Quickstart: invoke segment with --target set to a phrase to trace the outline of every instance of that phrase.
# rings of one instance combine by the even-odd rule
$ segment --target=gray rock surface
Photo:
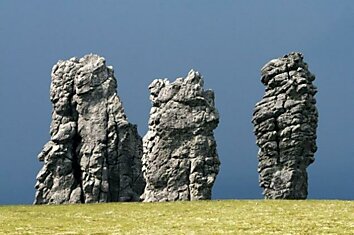
[[[260,175],[260,186],[264,189],[263,193],[266,199],[306,199],[308,192],[308,178],[306,169],[310,164],[314,162],[314,155],[317,149],[316,142],[316,132],[318,117],[318,113],[315,105],[316,101],[314,97],[317,91],[315,86],[312,83],[316,77],[309,70],[307,65],[303,60],[302,54],[298,53],[291,53],[281,58],[272,60],[265,65],[261,70],[262,77],[261,80],[265,87],[265,93],[262,100],[256,104],[253,116],[254,131],[257,140],[256,142],[259,147],[258,159],[259,159],[258,171]]]
[[[165,201],[210,199],[212,187],[219,170],[220,163],[218,157],[216,149],[216,143],[213,134],[213,130],[217,127],[219,120],[219,116],[214,104],[214,92],[210,90],[203,90],[203,79],[199,73],[191,70],[186,78],[178,78],[175,82],[171,83],[166,79],[157,79],[152,82],[149,87],[152,106],[150,113],[149,125],[149,129],[143,140],[143,172],[146,183],[145,191],[141,198],[146,202]]]
[[[45,146],[37,158],[45,163],[37,176],[35,204],[87,203],[98,202],[129,201],[137,201],[142,193],[145,185],[141,172],[142,140],[138,134],[136,126],[129,123],[125,115],[120,99],[116,93],[117,86],[113,68],[105,65],[105,59],[97,55],[89,54],[80,59],[75,58],[65,61],[59,61],[52,69],[52,79],[50,91],[50,98],[53,105],[52,118],[50,129],[51,140]]]

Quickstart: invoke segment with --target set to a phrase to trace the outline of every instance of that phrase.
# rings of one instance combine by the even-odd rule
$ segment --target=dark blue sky
[[[261,190],[258,186],[257,153],[251,120],[254,104],[263,96],[264,88],[260,81],[260,68],[271,59],[281,56],[291,51],[302,51],[311,70],[317,77],[315,83],[318,87],[317,99],[319,112],[318,147],[315,163],[309,167],[309,198],[354,199],[354,15],[354,0],[274,1],[209,1],[205,0],[153,1],[118,1],[114,0],[96,1],[35,1],[0,0],[0,7],[0,204],[33,203],[35,177],[41,166],[36,157],[42,147],[49,139],[51,104],[49,100],[50,70],[59,59],[67,59],[74,56],[80,57],[91,52],[104,56],[108,65],[113,65],[118,82],[118,91],[130,121],[137,124],[141,135],[146,133],[150,101],[147,87],[153,79],[166,77],[173,80],[177,77],[185,76],[192,67],[201,72],[205,80],[205,87],[213,89],[216,94],[216,103],[222,119],[215,133],[222,167],[214,187],[214,198],[262,198]]]

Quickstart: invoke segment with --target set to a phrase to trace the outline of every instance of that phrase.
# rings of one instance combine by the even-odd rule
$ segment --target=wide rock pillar
[[[38,158],[45,163],[37,176],[35,204],[87,203],[98,202],[129,201],[138,201],[145,185],[141,172],[142,140],[138,134],[136,126],[129,123],[127,119],[119,97],[116,92],[117,86],[113,68],[105,65],[105,59],[97,55],[89,54],[80,59],[75,58],[65,61],[60,61],[52,68],[52,79],[50,93],[50,98],[53,105],[52,120],[50,130],[51,139],[44,147]]]
[[[217,126],[219,121],[219,116],[214,104],[214,94],[212,90],[203,90],[203,80],[200,74],[192,70],[186,78],[178,78],[175,82],[171,83],[166,79],[158,79],[153,81],[149,87],[152,106],[150,113],[149,125],[149,129],[143,140],[143,146],[144,150],[143,159],[143,172],[146,183],[145,190],[142,199],[147,202],[160,201],[193,200],[210,199],[212,187],[219,170],[219,161],[216,149],[216,143],[214,138],[213,131]]]

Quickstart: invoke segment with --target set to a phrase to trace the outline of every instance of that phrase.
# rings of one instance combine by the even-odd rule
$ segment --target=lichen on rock
[[[318,89],[312,84],[316,77],[308,71],[308,66],[303,60],[302,54],[298,53],[291,53],[281,58],[275,59],[267,63],[261,70],[262,77],[261,80],[266,87],[263,99],[255,105],[252,123],[254,124],[254,130],[259,148],[258,157],[259,162],[258,169],[260,176],[260,186],[264,189],[263,193],[266,199],[306,199],[308,192],[308,178],[306,169],[310,164],[314,162],[314,155],[317,149],[316,142],[316,133],[318,118],[318,112],[315,105],[316,101],[314,97]]]
[[[152,106],[150,113],[149,125],[149,129],[143,140],[143,172],[146,183],[145,191],[141,198],[146,202],[162,201],[193,200],[210,199],[212,187],[219,170],[219,161],[216,149],[216,143],[213,134],[213,130],[217,127],[219,120],[219,115],[215,107],[214,100],[214,92],[210,90],[203,90],[203,79],[199,73],[191,70],[186,78],[179,78],[171,84],[167,79],[157,79],[152,82],[149,87]]]
[[[44,165],[37,176],[35,204],[87,203],[98,202],[129,201],[138,201],[145,185],[141,171],[142,141],[137,132],[136,126],[128,122],[119,97],[116,93],[117,86],[113,68],[105,65],[105,59],[97,55],[89,54],[80,59],[75,58],[65,61],[59,61],[52,69],[52,79],[50,91],[50,98],[53,105],[52,120],[50,130],[51,139],[44,147],[38,158]]]

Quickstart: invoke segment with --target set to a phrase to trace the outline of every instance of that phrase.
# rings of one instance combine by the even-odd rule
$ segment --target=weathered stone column
[[[178,78],[175,82],[171,83],[167,80],[158,79],[153,81],[149,87],[151,95],[152,107],[150,112],[149,129],[143,140],[144,153],[143,156],[143,169],[144,177],[147,183],[142,198],[145,202],[162,201],[191,200],[210,199],[212,187],[219,170],[219,161],[216,149],[216,144],[213,134],[213,130],[217,127],[219,120],[219,116],[214,104],[214,93],[210,90],[204,91],[202,78],[200,74],[192,70],[186,78]]]
[[[90,54],[80,59],[75,58],[65,61],[60,61],[52,68],[52,80],[50,92],[50,99],[53,104],[52,121],[50,130],[51,138],[37,158],[45,164],[37,176],[35,204],[85,203],[98,202],[127,201],[138,201],[145,185],[141,172],[142,142],[141,138],[138,134],[136,126],[129,123],[126,117],[120,100],[116,93],[117,84],[112,67],[106,67],[104,58],[97,55]]]
[[[259,148],[258,158],[259,160],[258,171],[260,175],[260,186],[264,189],[263,193],[266,199],[306,199],[308,192],[308,184],[306,168],[314,161],[314,155],[317,149],[316,144],[316,133],[318,114],[315,104],[316,87],[312,83],[316,77],[309,72],[307,64],[303,60],[302,54],[298,53],[291,53],[281,58],[272,60],[265,65],[261,70],[262,74],[261,82],[266,86],[265,93],[262,100],[256,104],[253,116],[254,131]]]

